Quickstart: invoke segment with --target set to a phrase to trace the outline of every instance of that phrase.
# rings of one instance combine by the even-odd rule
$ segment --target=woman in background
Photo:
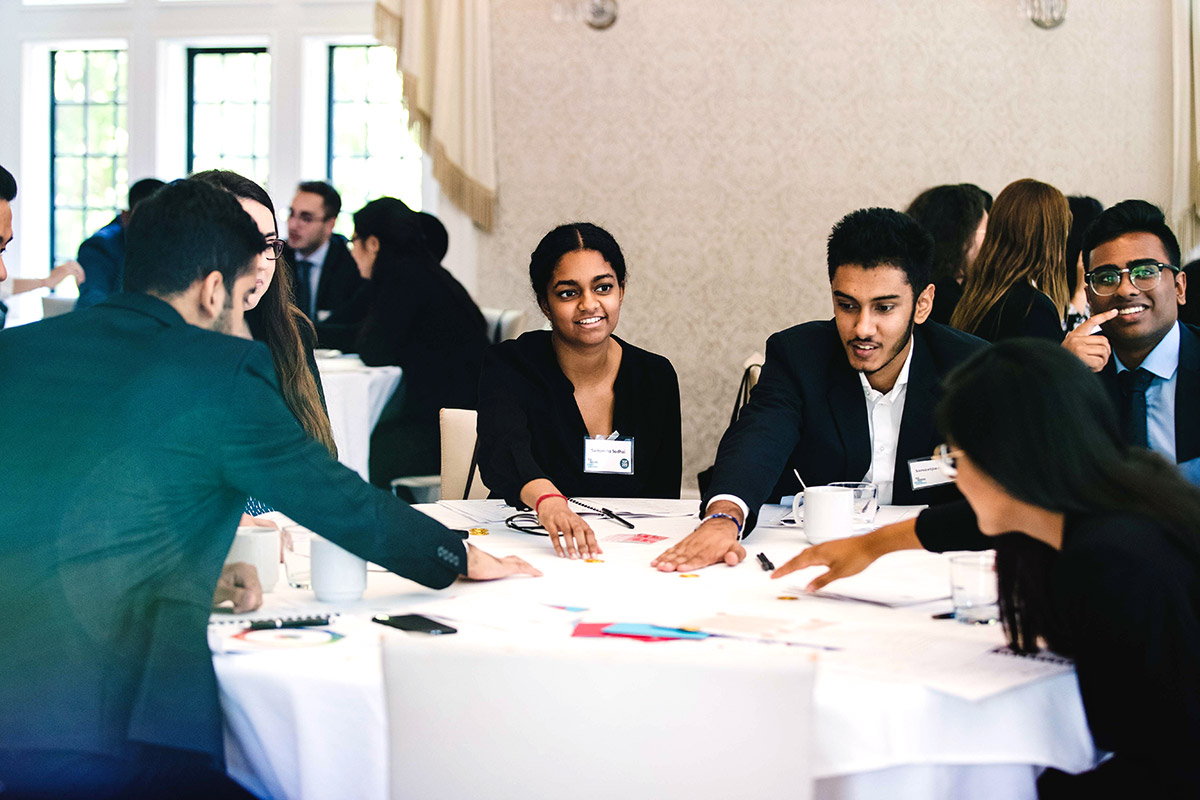
[[[935,289],[934,305],[929,319],[947,325],[962,295],[965,276],[977,257],[986,231],[989,211],[992,204],[992,196],[972,183],[938,186],[927,189],[915,198],[905,212],[916,220],[933,236],[935,244],[933,270]]]
[[[440,470],[439,412],[441,408],[476,408],[479,376],[487,344],[485,319],[465,289],[439,264],[424,236],[421,217],[396,198],[381,198],[371,202],[355,213],[351,251],[360,273],[368,282],[346,306],[318,325],[321,341],[346,352],[356,352],[368,366],[394,365],[403,368],[402,382],[385,408],[371,436],[369,461],[370,481],[386,489],[396,477],[437,474]]]
[[[552,330],[530,332],[490,348],[481,378],[478,430],[480,476],[495,496],[533,509],[560,556],[593,556],[601,552],[591,528],[571,509],[566,497],[620,497],[679,498],[682,466],[680,398],[677,375],[668,360],[615,337],[624,295],[627,265],[616,241],[606,230],[589,223],[573,223],[549,231],[531,255],[529,271],[532,290]],[[596,451],[599,437],[623,452],[607,462]]]
[[[820,584],[858,572],[883,552],[923,546],[933,550],[995,548],[1001,618],[1012,649],[1035,652],[1043,641],[1054,651],[1073,658],[1088,724],[1097,747],[1115,755],[1092,771],[1073,777],[1050,769],[1039,781],[1039,797],[1200,797],[1200,615],[1200,491],[1186,483],[1175,467],[1150,450],[1124,445],[1113,405],[1098,379],[1073,354],[1046,341],[1003,342],[976,355],[949,376],[935,418],[948,443],[938,451],[945,473],[954,478],[970,507],[927,509],[916,521],[888,526],[870,534],[812,547],[777,571],[776,578],[804,566],[830,565]]]
[[[1071,331],[1090,316],[1082,252],[1083,235],[1089,226],[1104,210],[1102,204],[1091,196],[1068,196],[1068,201],[1072,219],[1066,247],[1067,289],[1070,299],[1066,312],[1064,326],[1066,333]]]
[[[950,320],[954,327],[993,342],[1020,336],[1045,338],[1060,343],[1064,337],[1063,318],[1068,301],[1065,253],[1071,218],[1069,207],[1064,196],[1053,186],[1030,179],[1021,179],[1007,186],[995,199],[988,221],[987,230],[977,259],[968,273],[963,296]]]
[[[191,178],[222,188],[233,194],[256,223],[267,245],[256,264],[257,277],[255,290],[247,301],[244,317],[253,338],[266,344],[270,352],[285,403],[307,433],[325,446],[336,459],[337,455],[313,350],[316,338],[312,324],[294,302],[293,277],[281,257],[283,242],[279,237],[274,206],[266,192],[254,181],[231,171],[210,170],[194,174]],[[247,504],[247,515],[258,516],[267,513],[272,509],[250,497]]]

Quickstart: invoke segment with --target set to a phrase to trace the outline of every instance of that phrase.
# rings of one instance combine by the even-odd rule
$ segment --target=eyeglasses
[[[510,528],[522,532],[537,535],[549,535],[541,525],[537,515],[533,513],[519,513],[508,517],[505,521],[505,525]]]
[[[297,212],[289,208],[289,213],[288,220],[296,219],[305,224],[310,224],[314,222],[324,222],[331,218],[327,216],[318,217],[309,212]]]
[[[1179,273],[1180,267],[1158,262],[1145,262],[1122,268],[1112,265],[1098,266],[1087,273],[1086,278],[1088,285],[1097,296],[1110,296],[1117,292],[1122,282],[1122,275],[1128,272],[1132,285],[1139,291],[1150,291],[1160,283],[1163,270],[1169,269]]]
[[[957,477],[957,457],[963,451],[959,450],[952,450],[948,444],[944,443],[938,446],[934,452],[933,456],[933,460],[937,462],[940,469],[945,476],[952,479]]]
[[[271,252],[265,257],[269,260],[277,260],[281,255],[286,241],[279,239],[274,239],[265,242],[265,250],[269,250]]]

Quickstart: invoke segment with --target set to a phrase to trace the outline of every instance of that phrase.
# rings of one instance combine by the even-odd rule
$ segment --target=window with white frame
[[[249,48],[189,48],[187,52],[187,116],[186,169],[188,173],[216,168],[232,170],[252,179],[264,186],[268,184],[270,136],[271,57],[265,47]]]
[[[350,236],[353,228],[351,215],[368,201],[383,196],[396,196],[416,211],[421,209],[422,158],[420,149],[408,132],[408,116],[402,100],[401,78],[397,71],[395,50],[387,46],[334,44],[328,47],[328,130],[326,160],[327,178],[342,196],[343,206],[336,228],[342,234]]]
[[[50,215],[51,265],[74,258],[81,241],[109,223],[123,208],[126,200],[128,181],[127,55],[124,50],[53,50],[51,54],[51,131],[50,139],[51,211]]]

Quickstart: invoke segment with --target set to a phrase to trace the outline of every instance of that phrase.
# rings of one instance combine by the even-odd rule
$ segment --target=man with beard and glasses
[[[722,562],[735,566],[746,555],[738,541],[753,528],[760,505],[801,490],[793,469],[811,486],[838,481],[868,481],[878,485],[880,504],[932,504],[958,498],[950,484],[915,489],[912,477],[939,444],[931,415],[941,378],[987,342],[929,320],[935,291],[930,279],[934,241],[912,218],[890,209],[872,208],[851,212],[834,227],[828,241],[827,262],[834,307],[834,320],[804,323],[770,336],[760,379],[739,419],[726,432],[719,446],[710,487],[701,504],[704,519],[695,531],[650,563],[661,571],[686,571]]]
[[[255,258],[264,250],[263,234],[232,194],[197,180],[169,183],[139,205],[127,228],[125,291],[83,310],[0,333],[0,408],[21,408],[22,420],[0,442],[0,608],[0,676],[0,795],[4,798],[250,798],[223,771],[222,711],[206,631],[214,595],[243,610],[258,603],[254,583],[218,581],[248,495],[260,499],[350,551],[427,587],[444,588],[463,575],[478,580],[539,572],[515,556],[498,560],[335,461],[326,448],[304,430],[284,403],[270,353],[264,344],[224,334],[241,331],[244,303],[256,286]]]

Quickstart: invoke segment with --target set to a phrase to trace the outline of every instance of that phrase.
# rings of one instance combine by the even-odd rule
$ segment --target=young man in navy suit
[[[323,321],[334,311],[348,304],[365,282],[360,275],[348,248],[346,239],[333,231],[341,206],[341,197],[331,185],[318,181],[300,183],[289,210],[287,246],[282,256],[295,272],[296,303],[314,323]]]
[[[1185,303],[1187,277],[1180,268],[1180,248],[1160,209],[1144,200],[1126,200],[1104,211],[1084,233],[1083,252],[1088,298],[1094,317],[1068,335],[1063,344],[1099,374],[1119,410],[1127,442],[1148,447],[1180,465],[1200,459],[1200,419],[1192,405],[1200,395],[1200,329],[1178,321],[1179,306]]]
[[[851,212],[835,226],[829,238],[827,264],[834,310],[834,320],[807,322],[771,336],[760,380],[742,414],[721,439],[709,492],[701,503],[705,518],[694,532],[652,562],[660,571],[685,571],[717,563],[738,564],[746,554],[739,541],[753,526],[761,503],[801,490],[791,471],[796,470],[809,486],[838,481],[869,481],[879,485],[881,503],[918,504],[942,502],[957,496],[950,485],[927,488],[917,472],[939,443],[931,415],[941,378],[986,343],[982,340],[928,320],[935,291],[930,279],[934,241],[912,218],[890,209],[874,208]]]

